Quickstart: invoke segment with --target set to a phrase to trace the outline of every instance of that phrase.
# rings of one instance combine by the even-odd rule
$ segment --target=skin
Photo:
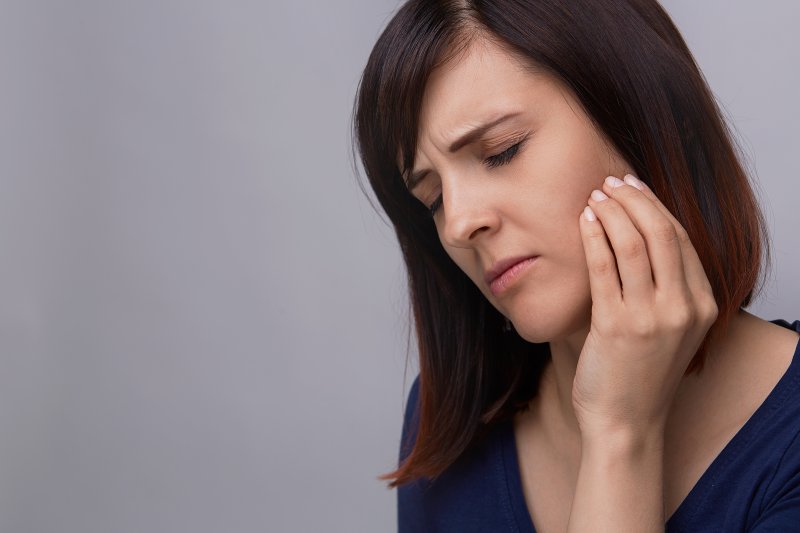
[[[713,371],[702,382],[682,375],[718,313],[708,280],[685,230],[648,188],[629,175],[634,169],[605,141],[568,88],[547,73],[523,69],[514,54],[488,39],[475,39],[461,54],[433,72],[425,89],[413,173],[428,171],[411,192],[429,207],[441,194],[441,205],[432,216],[445,251],[528,342],[549,342],[553,360],[543,374],[540,392],[530,416],[539,420],[541,433],[568,450],[565,471],[573,471],[571,505],[559,523],[569,531],[663,531],[671,486],[664,473],[669,428],[681,427],[713,392],[721,401],[733,393],[718,383],[734,380],[733,368],[755,375],[744,363],[744,348],[753,349],[755,334],[787,351],[797,337],[743,312],[733,320],[728,338],[711,351],[731,351],[729,368]],[[493,294],[483,274],[499,259],[538,254],[538,260],[501,294]],[[466,130],[509,112],[517,114],[452,154],[447,147]],[[756,406],[789,364],[785,357],[760,375],[764,385],[750,402]],[[489,167],[486,160],[506,151],[522,138],[523,142],[506,164]],[[597,219],[584,218],[587,205]],[[678,483],[677,500],[686,488]]]

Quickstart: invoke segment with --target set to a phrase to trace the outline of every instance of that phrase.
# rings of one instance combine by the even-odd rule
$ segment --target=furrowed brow
[[[488,131],[500,124],[520,114],[519,112],[512,112],[504,114],[481,125],[472,128],[453,141],[448,148],[449,153],[454,153],[479,139]],[[430,171],[430,169],[423,169],[413,173],[405,182],[410,192],[421,182]]]

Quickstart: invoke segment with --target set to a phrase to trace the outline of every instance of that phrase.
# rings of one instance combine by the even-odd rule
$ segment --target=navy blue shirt
[[[800,532],[800,341],[790,366],[766,399],[717,456],[666,524],[666,532],[676,532]],[[524,499],[512,423],[508,421],[497,425],[482,445],[473,447],[433,482],[421,479],[398,488],[398,521],[400,533],[420,532],[533,533],[535,529]],[[416,434],[415,414],[418,392],[418,376],[410,391],[403,428],[403,440]],[[779,318],[772,323],[800,332],[800,320],[790,323]],[[401,448],[400,460],[411,450]]]

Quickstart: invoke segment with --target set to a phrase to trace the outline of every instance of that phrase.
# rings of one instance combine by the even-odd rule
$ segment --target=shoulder
[[[678,509],[671,530],[790,531],[785,526],[800,517],[800,418],[800,321],[789,322],[782,320],[766,321],[749,316],[749,329],[740,329],[712,363],[705,381],[697,381],[694,396],[682,405],[687,422],[686,431],[673,433],[676,449],[688,439],[696,443],[688,453],[691,470],[687,487],[694,486]],[[687,458],[679,452],[675,456],[679,461]],[[796,510],[787,515],[786,510],[792,507]]]
[[[743,311],[731,322],[728,335],[711,351],[701,374],[685,381],[683,404],[684,411],[690,413],[705,410],[706,418],[715,420],[729,429],[743,425],[775,390],[780,382],[788,380],[800,370],[800,358],[797,354],[800,340],[800,320],[796,320],[793,324],[781,319],[768,321]]]

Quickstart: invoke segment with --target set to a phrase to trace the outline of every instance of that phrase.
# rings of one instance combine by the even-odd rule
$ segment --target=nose
[[[446,245],[464,248],[473,246],[476,242],[497,231],[500,225],[500,218],[491,198],[489,192],[479,187],[451,187],[444,191],[443,214],[444,218],[441,233],[441,238]]]

